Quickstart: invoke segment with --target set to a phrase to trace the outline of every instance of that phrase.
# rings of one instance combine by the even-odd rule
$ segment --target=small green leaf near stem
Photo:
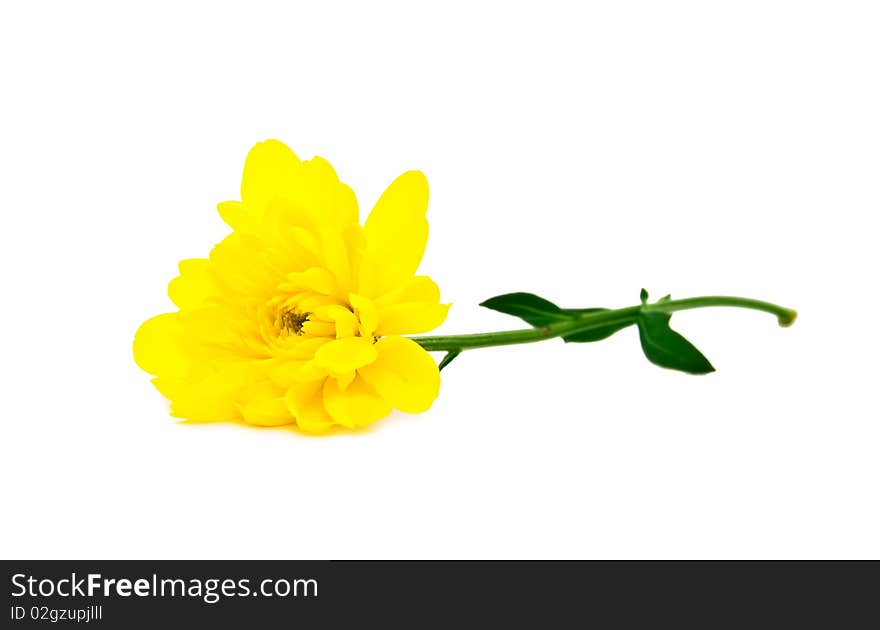
[[[442,371],[444,367],[451,363],[461,352],[460,350],[452,350],[447,353],[443,358],[438,366],[438,370]]]
[[[672,314],[658,311],[643,311],[637,323],[641,345],[646,358],[655,365],[692,374],[706,374],[714,371],[714,368],[705,356],[689,341],[676,331],[670,328],[669,322]]]

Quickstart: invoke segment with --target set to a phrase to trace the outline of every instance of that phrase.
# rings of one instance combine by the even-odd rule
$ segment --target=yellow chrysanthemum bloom
[[[414,414],[428,409],[439,392],[439,369],[430,355],[415,342],[402,336],[429,331],[444,322],[449,306],[439,302],[439,287],[428,277],[415,275],[426,245],[428,189],[424,174],[410,170],[396,179],[382,195],[362,227],[359,222],[357,201],[351,188],[340,182],[331,164],[319,157],[303,162],[282,142],[271,140],[255,145],[245,162],[240,201],[219,203],[220,217],[234,229],[206,258],[181,261],[180,274],[169,284],[169,295],[179,310],[154,317],[142,324],[134,339],[134,358],[141,368],[157,377],[152,382],[171,402],[171,415],[195,421],[239,420],[262,426],[295,425],[307,432],[324,432],[336,426],[358,429],[388,415],[393,408]]]

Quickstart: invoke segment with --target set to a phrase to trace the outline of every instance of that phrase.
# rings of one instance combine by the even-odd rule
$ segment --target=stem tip
[[[797,312],[793,310],[789,310],[785,312],[778,315],[778,322],[781,327],[788,327],[793,324],[797,317]]]

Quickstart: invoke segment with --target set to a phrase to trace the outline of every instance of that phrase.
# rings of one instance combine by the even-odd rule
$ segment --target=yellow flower
[[[442,323],[450,306],[439,302],[439,287],[428,277],[415,275],[426,245],[428,189],[424,174],[410,170],[396,179],[382,195],[362,227],[359,223],[357,202],[353,190],[339,181],[331,164],[319,157],[303,162],[283,143],[271,140],[255,145],[245,162],[240,201],[220,203],[218,212],[234,231],[215,247],[208,258],[182,260],[179,274],[169,285],[169,295],[179,310],[154,317],[142,324],[134,339],[134,358],[141,368],[157,377],[152,382],[171,402],[172,415],[196,421],[242,420],[250,424],[272,426],[295,424],[307,432],[324,432],[336,426],[360,428],[388,415],[393,408],[414,414],[427,410],[439,392],[439,370],[428,352],[405,336],[429,331]]]

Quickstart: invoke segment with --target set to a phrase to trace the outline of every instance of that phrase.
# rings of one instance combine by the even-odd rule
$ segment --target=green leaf
[[[573,320],[582,315],[610,310],[602,308],[563,309],[551,302],[531,293],[518,292],[497,296],[484,301],[481,306],[520,318],[535,327],[541,327],[560,322]],[[624,322],[571,334],[562,337],[565,342],[591,342],[605,339],[624,327],[628,326],[632,322]]]
[[[659,366],[677,370],[692,374],[703,374],[713,372],[714,368],[702,353],[680,334],[670,328],[669,323],[672,315],[668,313],[647,311],[641,314],[638,322],[638,326],[641,343],[645,356],[653,363]]]
[[[461,352],[460,350],[452,350],[447,353],[443,358],[440,363],[438,367],[438,371],[441,371],[457,357],[458,357]]]
[[[565,342],[592,342],[601,340],[609,337],[618,331],[632,324],[632,322],[623,322],[578,332],[568,335],[562,337]],[[573,315],[602,312],[610,310],[603,308],[591,308],[587,309],[563,309],[563,312],[569,313]]]
[[[531,293],[517,292],[496,296],[481,303],[481,306],[520,318],[535,327],[541,327],[557,322],[566,320],[571,318],[563,310],[551,302]]]

